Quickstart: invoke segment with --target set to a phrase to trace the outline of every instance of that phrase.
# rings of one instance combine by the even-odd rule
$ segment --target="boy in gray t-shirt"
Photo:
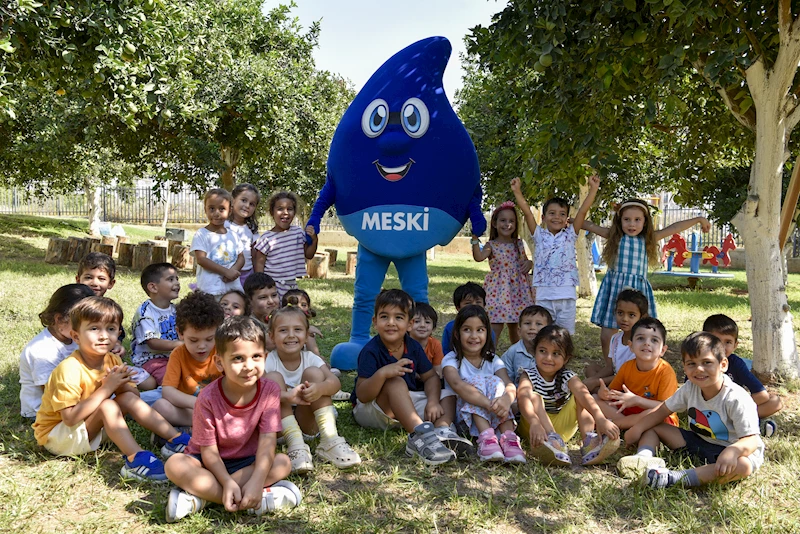
[[[654,488],[662,488],[674,485],[697,486],[711,482],[725,483],[751,476],[761,465],[764,457],[764,444],[760,437],[758,414],[756,405],[748,393],[725,375],[728,363],[722,343],[713,335],[703,332],[697,332],[687,337],[681,347],[684,370],[688,380],[680,389],[657,409],[631,428],[624,436],[627,443],[639,442],[638,454],[621,458],[617,467],[622,476],[634,476],[643,472],[643,482]],[[679,449],[702,460],[705,465],[695,469],[681,470],[665,470],[663,459],[654,456],[660,442],[673,450]],[[687,411],[690,431],[661,423],[670,413]]]

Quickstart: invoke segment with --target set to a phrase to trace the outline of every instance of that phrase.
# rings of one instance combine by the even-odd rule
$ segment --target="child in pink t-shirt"
[[[293,483],[283,480],[291,471],[290,460],[285,454],[276,454],[277,432],[282,430],[280,408],[281,392],[277,384],[263,377],[266,353],[264,329],[254,318],[235,315],[226,319],[216,332],[216,365],[224,375],[201,390],[196,402],[193,415],[193,434],[184,454],[175,454],[165,465],[166,476],[179,487],[171,490],[166,510],[167,521],[172,522],[202,509],[208,501],[221,504],[230,512],[245,510],[260,515],[278,508],[298,506],[301,501],[301,492]]]

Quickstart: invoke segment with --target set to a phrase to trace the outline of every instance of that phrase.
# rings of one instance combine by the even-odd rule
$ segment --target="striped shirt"
[[[305,231],[298,226],[291,226],[285,231],[281,232],[265,231],[253,246],[266,256],[264,272],[277,281],[286,281],[307,276],[305,258]]]
[[[537,366],[529,367],[520,369],[525,372],[530,380],[534,391],[542,397],[546,411],[553,414],[558,413],[570,399],[572,394],[567,383],[577,374],[566,368],[559,370],[552,381],[547,381],[540,375]]]

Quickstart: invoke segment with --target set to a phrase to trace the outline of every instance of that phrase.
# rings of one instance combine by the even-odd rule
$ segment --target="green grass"
[[[462,462],[434,469],[403,456],[405,437],[400,431],[380,432],[361,428],[354,423],[348,403],[338,403],[340,431],[361,454],[365,463],[346,473],[319,462],[313,475],[291,478],[304,492],[304,504],[295,510],[281,512],[263,522],[243,514],[231,515],[215,505],[172,526],[163,522],[167,488],[121,482],[118,475],[122,457],[112,445],[78,459],[55,459],[36,445],[30,427],[19,417],[18,355],[26,343],[42,329],[37,316],[56,287],[74,280],[75,266],[51,266],[42,262],[48,237],[77,235],[85,230],[86,222],[33,217],[0,216],[0,347],[0,504],[0,532],[191,532],[244,533],[268,530],[280,532],[620,532],[790,532],[800,526],[800,423],[796,383],[777,386],[787,406],[778,416],[779,435],[767,441],[767,462],[755,476],[736,485],[690,490],[649,491],[616,477],[612,464],[597,468],[545,468],[533,462],[517,467]],[[685,282],[662,276],[652,276],[660,316],[669,330],[667,360],[676,366],[678,345],[685,335],[699,328],[707,314],[722,312],[733,316],[740,325],[740,355],[752,355],[747,287],[743,272],[735,272],[735,279],[703,282],[701,291],[687,291]],[[319,314],[314,321],[326,336],[319,341],[324,356],[349,335],[353,277],[344,276],[342,259],[327,280],[302,280]],[[469,258],[440,255],[429,264],[431,302],[440,314],[439,329],[455,315],[451,291],[466,280],[481,281],[487,270],[486,263],[476,264]],[[601,358],[598,329],[589,323],[592,301],[578,300],[577,355],[569,366],[579,372],[586,362]],[[129,316],[144,298],[136,272],[121,268],[116,286],[108,295],[118,301]],[[791,274],[787,288],[793,309],[800,307],[800,276]],[[124,227],[135,240],[153,238],[160,228]],[[149,435],[132,423],[137,440],[146,445]],[[392,270],[384,286],[399,287],[396,273]],[[193,276],[187,272],[181,275],[184,294]],[[353,386],[353,372],[342,377],[345,389]],[[676,465],[687,460],[670,455],[668,462]],[[509,346],[505,332],[500,341],[500,351]]]

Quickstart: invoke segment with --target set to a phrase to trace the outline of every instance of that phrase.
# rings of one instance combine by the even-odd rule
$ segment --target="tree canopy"
[[[795,17],[800,1],[615,0],[580,2],[565,0],[512,0],[488,27],[473,28],[467,48],[476,58],[478,85],[492,89],[466,108],[474,115],[488,109],[507,120],[511,116],[518,135],[505,138],[490,134],[487,141],[507,151],[514,149],[530,194],[536,195],[556,189],[575,191],[585,172],[581,166],[588,163],[613,179],[602,189],[605,196],[620,199],[626,184],[639,184],[636,178],[646,178],[647,184],[670,185],[684,203],[704,204],[741,186],[741,176],[719,169],[750,167],[747,192],[732,221],[742,235],[748,259],[747,266],[754,336],[755,370],[766,377],[798,375],[797,353],[784,286],[778,232],[784,165],[789,155],[790,137],[800,118],[800,81],[797,76],[800,53],[800,19]]]
[[[335,125],[353,93],[346,82],[333,74],[316,70],[312,56],[320,28],[315,24],[305,33],[283,5],[263,14],[260,0],[210,0],[163,2],[159,0],[107,2],[86,0],[44,4],[24,0],[4,6],[0,45],[0,138],[6,147],[0,154],[0,165],[16,184],[38,183],[41,189],[72,189],[82,181],[67,160],[101,152],[135,167],[139,173],[176,184],[191,183],[202,189],[218,174],[226,187],[232,187],[237,171],[264,188],[289,187],[311,199],[324,181],[327,147]]]

